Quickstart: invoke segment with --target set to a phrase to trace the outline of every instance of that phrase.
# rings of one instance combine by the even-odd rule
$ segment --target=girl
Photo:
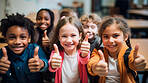
[[[51,45],[53,45],[52,50],[54,47],[55,51],[52,51],[51,56],[51,57],[48,63],[49,65],[49,70],[52,72],[56,72],[55,81],[55,83],[87,83],[88,81],[87,76],[87,72],[86,67],[85,67],[88,61],[90,56],[89,55],[90,44],[88,42],[88,35],[84,38],[84,34],[83,32],[82,25],[79,20],[74,17],[66,17],[60,20],[59,21],[55,30],[55,32],[51,41]],[[82,42],[82,46],[81,43],[81,41]],[[83,38],[84,40],[83,42]],[[79,49],[81,48],[81,50]],[[81,47],[80,46],[81,44]]]
[[[49,46],[50,38],[52,34],[53,25],[54,21],[54,14],[51,10],[47,9],[41,9],[37,12],[37,16],[36,19],[37,25],[35,33],[36,34],[34,38],[36,43],[40,45],[42,47],[46,54],[47,57],[49,58],[49,56],[47,56],[48,55],[50,55]]]
[[[124,63],[124,58],[123,56],[128,48],[131,48],[130,41],[130,29],[127,24],[124,20],[118,17],[109,17],[103,21],[99,30],[99,34],[103,43],[104,47],[102,51],[100,50],[94,49],[92,53],[91,58],[88,63],[87,68],[88,66],[88,70],[91,75],[98,75],[100,76],[99,81],[99,83],[109,83],[107,82],[116,83],[135,83],[135,81],[131,73],[129,72]],[[139,45],[137,44],[134,50],[132,50],[128,57],[128,64],[130,69],[136,72],[137,71],[142,70],[145,68],[146,64],[145,58],[142,55],[138,54]],[[126,45],[125,43],[126,41]],[[102,52],[103,50],[103,54]]]
[[[54,14],[51,10],[47,9],[41,9],[37,12],[36,23],[37,21],[37,26],[35,30],[35,34],[36,34],[34,38],[35,42],[39,45],[41,46],[45,53],[48,59],[49,59],[50,56],[49,56],[51,52],[49,48],[49,44],[51,36],[52,36],[52,32],[54,20]],[[52,82],[52,77],[54,77],[54,74],[48,71],[44,73],[43,74],[43,78],[47,81]]]

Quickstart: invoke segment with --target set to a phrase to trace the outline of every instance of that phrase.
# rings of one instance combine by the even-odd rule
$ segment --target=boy
[[[88,33],[89,34],[88,41],[90,44],[90,50],[92,54],[93,49],[99,47],[100,42],[100,38],[97,36],[98,32],[99,25],[101,21],[101,19],[97,14],[93,14],[87,15],[87,14],[82,16],[81,15],[80,20],[83,26],[83,30],[85,35]]]
[[[29,44],[31,40],[31,43],[34,41],[30,38],[33,37],[34,30],[33,26],[33,22],[27,18],[23,17],[25,16],[17,13],[16,15],[13,14],[8,16],[8,14],[6,19],[2,19],[0,29],[2,32],[3,37],[4,35],[5,41],[8,45],[4,47],[0,50],[0,73],[2,77],[2,79],[1,83],[43,83],[41,72],[46,71],[48,67],[47,62],[48,64],[48,61],[45,54],[41,48],[36,44]]]

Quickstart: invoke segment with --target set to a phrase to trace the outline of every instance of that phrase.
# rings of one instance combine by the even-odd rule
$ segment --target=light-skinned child
[[[0,29],[2,32],[3,37],[4,35],[5,41],[8,45],[0,49],[0,73],[2,77],[2,79],[1,83],[43,83],[43,81],[41,73],[42,72],[46,71],[48,67],[48,61],[46,56],[44,52],[39,45],[35,44],[29,44],[31,39],[31,36],[33,36],[34,30],[33,22],[27,18],[23,17],[25,16],[17,13],[16,15],[12,14],[13,15],[7,15],[7,18],[2,19]]]
[[[90,51],[92,54],[92,52],[94,48],[98,48],[100,44],[100,40],[101,40],[99,36],[98,35],[98,31],[101,20],[101,19],[97,14],[93,13],[91,14],[86,14],[81,16],[80,19],[81,22],[83,26],[83,30],[85,35],[88,34],[89,34],[88,41],[90,44]],[[98,76],[93,76],[88,73],[88,75],[90,83],[96,83],[96,81],[98,78]]]
[[[50,47],[49,45],[51,37],[52,37],[53,32],[54,14],[51,10],[46,8],[43,8],[41,9],[37,12],[36,21],[37,26],[35,30],[35,36],[34,38],[36,43],[41,46],[45,53],[48,59],[49,59],[51,51],[49,47]],[[43,77],[44,81],[52,82],[52,78],[54,77],[54,73],[52,73],[48,71],[44,72],[43,73]]]
[[[51,41],[51,45],[53,45],[52,49],[54,49],[51,54],[51,57],[48,63],[49,65],[49,70],[52,72],[56,72],[55,81],[55,83],[88,83],[87,74],[87,72],[86,65],[89,59],[90,55],[89,48],[90,50],[90,45],[88,42],[88,35],[84,38],[84,35],[81,22],[77,19],[74,17],[66,17],[64,18],[59,20],[59,21],[55,30],[55,32]],[[84,40],[83,42],[83,38]]]
[[[124,19],[119,17],[107,17],[102,23],[98,33],[99,33],[99,37],[100,36],[103,43],[104,47],[101,51],[101,49],[94,49],[92,53],[91,58],[88,63],[87,66],[88,70],[91,75],[99,75],[100,77],[98,81],[100,83],[135,83],[134,77],[132,76],[131,72],[128,72],[128,70],[124,63],[124,57],[123,57],[125,53],[128,48],[131,48],[130,39],[130,29],[128,26],[128,25]],[[129,55],[128,58],[128,64],[130,69],[136,72],[144,69],[146,65],[146,61],[144,57],[138,53],[139,46],[138,43],[135,47],[135,49],[131,50]]]
[[[60,20],[63,16],[67,17],[68,16],[72,16],[78,19],[77,13],[72,9],[68,8],[65,8],[61,10],[60,13]]]
[[[90,52],[92,52],[94,48],[97,48],[99,46],[100,42],[100,37],[98,35],[98,31],[101,20],[101,19],[98,15],[93,13],[94,14],[86,14],[81,16],[80,19],[81,22],[83,26],[83,30],[85,35],[88,34],[89,34],[88,41],[90,44]]]

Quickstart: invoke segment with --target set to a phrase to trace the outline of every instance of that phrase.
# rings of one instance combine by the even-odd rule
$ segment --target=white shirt
[[[118,71],[118,60],[116,59],[115,61],[114,58],[113,58],[108,55],[108,59],[109,63],[108,61],[109,68],[108,75],[107,73],[106,79],[106,83],[120,83],[120,73]]]
[[[64,51],[64,58],[62,68],[62,83],[80,83],[80,79],[78,67],[78,59],[77,61],[78,52],[73,56],[68,56]]]

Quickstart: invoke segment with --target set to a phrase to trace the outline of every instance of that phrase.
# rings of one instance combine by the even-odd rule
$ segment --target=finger
[[[87,33],[85,37],[84,41],[88,42],[88,40],[89,34]]]
[[[134,54],[134,59],[137,57],[139,48],[139,43],[137,43],[135,47]]]
[[[105,63],[105,60],[103,52],[100,50],[98,50],[98,52],[100,56],[100,60],[103,60]]]
[[[47,30],[44,31],[44,36],[45,38],[48,37],[47,34]]]
[[[38,53],[39,47],[37,46],[34,51],[34,58],[39,58]]]
[[[3,56],[4,57],[6,58],[4,59],[8,59],[7,52],[6,48],[4,47],[2,48]]]
[[[53,44],[55,50],[56,51],[54,52],[59,54],[58,46],[55,44]]]

